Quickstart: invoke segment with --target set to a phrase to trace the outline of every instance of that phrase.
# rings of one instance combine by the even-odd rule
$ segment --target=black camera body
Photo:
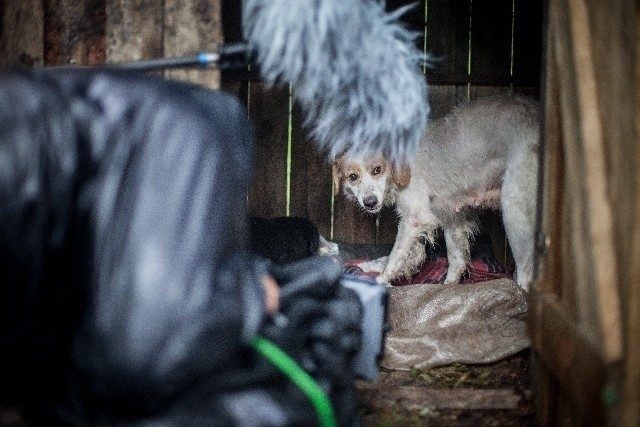
[[[355,375],[364,380],[373,381],[377,378],[379,363],[383,356],[384,336],[387,330],[386,318],[387,298],[388,294],[385,287],[373,280],[366,277],[345,274],[341,276],[340,284],[346,288],[353,290],[357,294],[362,305],[363,311],[361,328],[362,332],[362,341],[361,348],[354,358],[353,365],[353,371]]]

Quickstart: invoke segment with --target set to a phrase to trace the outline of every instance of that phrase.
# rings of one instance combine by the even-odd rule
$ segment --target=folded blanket
[[[486,236],[480,236],[472,243],[471,254],[471,261],[461,279],[460,283],[473,283],[504,278],[512,279],[514,273],[509,271],[498,262],[493,251],[490,238]],[[398,279],[391,284],[394,286],[400,286],[412,284],[443,284],[446,277],[448,266],[446,251],[443,244],[438,244],[434,246],[426,245],[426,258],[419,270],[412,276]],[[344,260],[343,265],[345,272],[358,275],[365,275],[369,277],[375,277],[383,271],[388,259],[388,255],[372,260],[360,258]]]

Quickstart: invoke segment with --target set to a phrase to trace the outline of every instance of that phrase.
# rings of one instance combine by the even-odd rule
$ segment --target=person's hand
[[[261,278],[261,282],[265,292],[266,312],[271,315],[272,315],[279,311],[280,305],[280,289],[277,283],[274,278],[270,275],[265,274]]]

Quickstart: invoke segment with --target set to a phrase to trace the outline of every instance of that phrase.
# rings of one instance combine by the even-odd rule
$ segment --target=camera
[[[280,285],[280,312],[271,319],[262,332],[265,336],[286,349],[309,372],[315,371],[317,364],[324,365],[328,359],[349,358],[344,367],[357,378],[372,381],[377,378],[378,366],[383,354],[384,337],[387,327],[387,289],[369,277],[343,273],[341,264],[332,257],[315,256],[282,265],[267,263],[268,270]],[[322,343],[323,350],[312,355],[308,352],[316,341]],[[354,310],[353,305],[359,302],[360,310]],[[324,348],[324,344],[334,348]]]
[[[367,277],[343,274],[339,282],[344,287],[355,291],[362,305],[363,311],[361,328],[362,334],[362,343],[360,351],[355,355],[353,363],[353,371],[355,375],[365,380],[372,381],[376,379],[378,372],[378,365],[383,356],[384,336],[387,330],[386,316],[387,298],[388,294],[384,286]]]

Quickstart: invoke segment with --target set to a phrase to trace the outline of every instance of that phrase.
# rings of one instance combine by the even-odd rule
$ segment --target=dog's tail
[[[371,0],[243,0],[243,19],[245,36],[256,53],[262,75],[270,83],[292,84],[294,97],[306,112],[306,123],[317,146],[332,159],[343,153],[364,152],[373,156],[384,154],[395,163],[404,162],[413,155],[424,132],[429,111],[426,82],[421,67],[428,58],[415,47],[415,35],[398,23],[398,17],[406,11],[406,7],[392,13],[385,12],[383,2]]]

